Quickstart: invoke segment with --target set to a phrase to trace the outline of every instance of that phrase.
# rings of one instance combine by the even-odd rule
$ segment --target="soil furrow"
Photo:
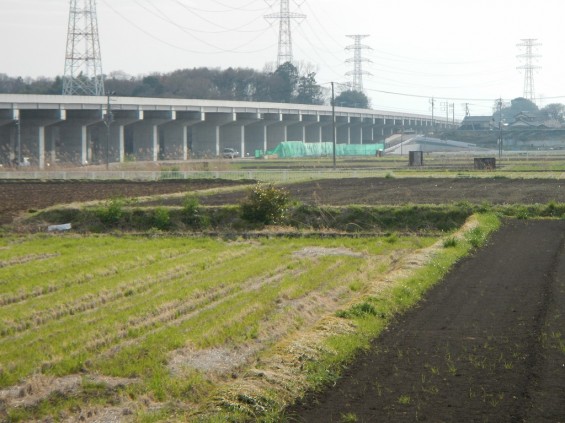
[[[488,246],[458,264],[445,280],[430,291],[423,302],[404,316],[376,341],[371,351],[363,354],[336,385],[327,391],[309,398],[286,412],[293,420],[308,422],[339,422],[346,418],[361,422],[448,421],[516,422],[529,421],[565,421],[565,402],[546,404],[544,398],[557,398],[565,392],[565,377],[551,358],[564,360],[558,349],[550,349],[542,344],[543,334],[547,329],[547,319],[564,313],[565,304],[553,302],[556,282],[565,279],[564,233],[565,221],[508,221],[493,238]],[[534,413],[535,420],[527,419]]]

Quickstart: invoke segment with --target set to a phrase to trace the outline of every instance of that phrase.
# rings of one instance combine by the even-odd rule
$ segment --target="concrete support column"
[[[38,129],[38,165],[40,169],[44,169],[45,167],[45,126],[39,126]]]
[[[320,135],[319,137],[320,119],[320,115],[311,115],[303,114],[302,117],[302,127],[303,131],[302,136],[303,141],[311,143],[312,142],[319,143]]]
[[[112,112],[113,116],[113,121],[111,125],[110,144],[110,161],[114,160],[123,163],[125,159],[127,152],[126,146],[127,140],[128,127],[133,124],[142,121],[144,117],[144,112],[141,110],[118,110],[114,109]],[[129,151],[133,153],[135,157],[135,151]],[[131,132],[133,135],[133,129]]]
[[[336,143],[351,143],[351,131],[352,119],[348,116],[336,116]]]
[[[176,120],[176,110],[152,110],[148,111],[143,111],[143,120],[132,125],[133,135],[134,153],[139,160],[147,160],[155,162],[159,160],[160,152],[160,135],[159,130],[161,126]]]
[[[159,158],[159,141],[158,124],[153,124],[151,130],[152,128],[152,161],[157,162]]]
[[[220,125],[216,125],[215,128],[215,152],[216,156],[219,156],[220,154]]]
[[[241,157],[245,157],[246,150],[245,145],[245,125],[241,125],[240,132],[240,147]]]
[[[278,122],[275,120],[266,119],[261,115],[257,115],[257,119],[248,124],[245,129],[246,149],[250,154],[254,154],[254,150],[261,150],[263,153],[275,147],[269,144],[269,130],[270,126],[274,125]]]
[[[36,159],[38,167],[43,170],[46,164],[46,151],[47,129],[60,122],[66,120],[66,111],[62,109],[54,110],[28,110],[22,111],[20,121],[21,131],[22,157],[26,151],[30,153],[32,159]]]
[[[102,124],[104,116],[104,110],[69,110],[65,121],[59,123],[54,129],[58,139],[53,139],[53,145],[51,151],[53,163],[57,157],[60,161],[78,163],[84,165],[88,163],[92,163],[93,155],[92,147],[93,139],[97,141],[96,147],[100,150],[105,143],[106,138],[103,132],[96,126]]]
[[[19,109],[11,108],[13,109],[0,109],[0,167],[5,166],[12,166],[17,159],[17,130],[20,117],[19,116]]]
[[[237,132],[235,136],[233,132],[236,127],[236,113],[229,111],[221,112],[208,112],[202,114],[202,120],[194,123],[191,127],[192,140],[191,140],[193,151],[197,154],[204,156],[220,156],[223,147],[229,147],[237,149],[239,145],[239,127],[237,127]],[[223,136],[225,131],[225,138]]]
[[[89,160],[88,155],[88,147],[87,138],[88,134],[87,127],[86,125],[82,125],[81,128],[81,162],[82,164],[86,164]]]
[[[183,160],[187,160],[189,159],[189,155],[188,138],[189,128],[188,126],[184,126],[183,135]]]
[[[125,160],[125,125],[121,124],[123,125],[115,125],[117,126],[116,131],[118,135],[117,134],[118,146],[118,157],[119,163],[123,163]]]

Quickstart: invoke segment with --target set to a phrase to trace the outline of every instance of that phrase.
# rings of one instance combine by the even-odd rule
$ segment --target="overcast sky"
[[[565,39],[564,30],[565,2],[561,0],[541,0],[537,3],[524,0],[406,0],[402,1],[354,0],[290,0],[292,12],[306,15],[305,20],[293,22],[292,33],[294,59],[317,72],[317,81],[327,87],[329,82],[348,82],[351,78],[345,75],[353,66],[345,61],[354,53],[345,49],[352,41],[347,34],[368,34],[363,43],[372,48],[363,51],[363,56],[372,62],[363,62],[363,70],[370,73],[363,78],[364,87],[374,109],[431,114],[430,98],[435,98],[435,114],[446,116],[441,103],[454,103],[456,117],[462,118],[466,102],[472,115],[491,114],[494,100],[499,97],[508,100],[522,96],[524,91],[524,72],[517,69],[523,63],[516,56],[524,52],[517,45],[521,39],[533,38],[542,44],[536,51],[540,56],[534,63],[542,68],[534,73],[535,89],[541,106],[556,102],[565,103],[564,65]],[[105,73],[120,71],[135,76],[192,67],[251,67],[260,70],[277,59],[278,22],[264,19],[264,15],[278,12],[279,0],[97,0],[97,8],[103,69]],[[0,0],[0,72],[11,76],[52,77],[63,74],[69,7],[69,0]]]

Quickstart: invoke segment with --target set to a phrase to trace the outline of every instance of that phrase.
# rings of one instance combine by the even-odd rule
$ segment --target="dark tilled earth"
[[[565,422],[565,221],[508,221],[486,247],[459,263],[446,279],[429,292],[425,301],[402,317],[374,342],[372,347],[349,368],[337,384],[324,392],[307,398],[286,413],[293,422],[409,422],[413,421],[448,422]]]
[[[350,178],[346,179],[321,180],[290,185],[286,186],[294,199],[307,203],[314,204],[345,205],[352,204],[397,205],[409,203],[422,204],[441,204],[467,201],[475,203],[508,204],[521,203],[525,204],[546,203],[550,201],[565,202],[565,180],[545,179],[521,179],[437,178],[402,178],[398,179],[376,178]],[[212,204],[237,203],[245,192],[219,194],[201,199],[203,204]]]
[[[379,205],[390,204],[394,205],[410,203],[419,204],[437,204],[467,201],[475,203],[507,204],[520,203],[526,204],[545,203],[550,201],[565,202],[565,181],[550,179],[524,179],[428,178],[423,179],[413,178],[392,179],[380,178],[352,178],[314,181],[288,185],[292,198],[310,204],[340,205],[355,204]],[[0,224],[9,223],[18,213],[47,207],[60,204],[92,200],[100,200],[118,197],[134,197],[196,191],[211,188],[241,184],[237,182],[220,180],[202,180],[200,181],[169,181],[149,182],[127,181],[78,181],[68,182],[46,181],[0,181]],[[237,204],[246,194],[244,190],[231,193],[223,193],[202,197],[199,202],[204,205]],[[182,199],[153,201],[160,204],[180,204]]]
[[[216,180],[165,181],[153,182],[123,181],[20,181],[0,180],[0,224],[10,223],[18,213],[45,208],[59,204],[109,199],[119,197],[125,198],[187,192],[232,185],[239,185],[239,182]]]

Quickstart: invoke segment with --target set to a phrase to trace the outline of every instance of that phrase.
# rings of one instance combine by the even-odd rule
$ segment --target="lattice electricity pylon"
[[[67,41],[63,82],[63,95],[93,95],[100,96],[104,95],[104,77],[102,73],[102,68],[96,9],[96,0],[70,0],[70,6]]]
[[[362,44],[361,41],[362,39],[370,36],[371,35],[347,35],[347,37],[354,39],[354,44],[346,47],[346,50],[353,50],[355,56],[346,60],[346,63],[350,63],[353,62],[354,67],[353,71],[347,72],[346,75],[349,76],[353,76],[352,81],[352,90],[356,91],[363,92],[363,75],[372,75],[368,72],[363,71],[362,66],[362,62],[370,62],[372,61],[362,56],[362,51],[365,49],[371,49],[371,47]]]
[[[290,12],[290,0],[280,0],[280,12],[263,16],[268,20],[274,19],[279,20],[279,35],[278,46],[277,67],[287,62],[292,63],[293,59],[291,24],[291,20],[301,20],[306,18],[306,15],[297,13]],[[267,1],[267,3],[273,3],[268,1]]]
[[[523,97],[535,103],[536,103],[534,85],[534,70],[541,69],[541,67],[534,64],[534,59],[540,58],[542,56],[535,54],[534,49],[542,45],[535,39],[522,39],[520,43],[517,46],[525,49],[525,53],[516,56],[526,62],[521,66],[517,67],[518,70],[524,70],[524,88]]]

